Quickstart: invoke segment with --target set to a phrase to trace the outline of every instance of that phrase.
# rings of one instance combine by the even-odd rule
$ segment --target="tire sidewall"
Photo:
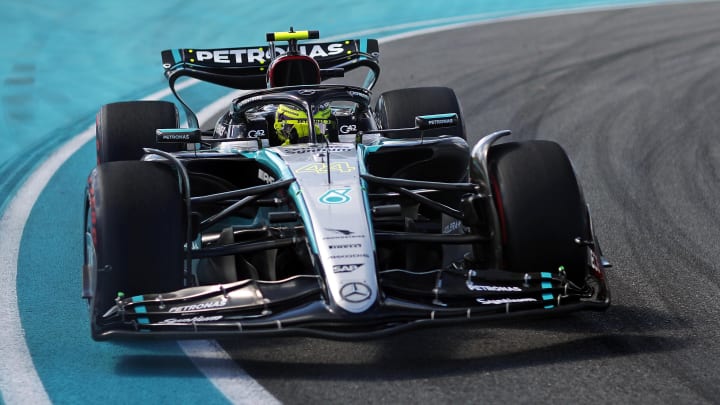
[[[555,272],[562,266],[572,281],[582,283],[588,271],[588,248],[576,244],[575,238],[579,237],[585,240],[590,239],[590,228],[587,209],[582,192],[571,163],[563,149],[556,143],[548,141],[528,141],[509,143],[493,146],[489,154],[489,166],[494,195],[501,226],[504,263],[510,270],[521,272],[550,271]]]
[[[183,288],[183,254],[186,228],[185,211],[176,176],[171,168],[161,163],[134,161],[103,163],[91,172],[87,193],[88,223],[86,238],[91,238],[90,244],[86,241],[86,264],[91,266],[88,283],[91,287],[92,295],[90,299],[91,321],[93,336],[100,332],[99,322],[103,314],[112,307],[119,292],[129,297],[149,293],[161,293]]]

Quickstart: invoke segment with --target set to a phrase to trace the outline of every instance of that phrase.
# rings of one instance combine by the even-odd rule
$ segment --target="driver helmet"
[[[285,104],[279,104],[275,114],[274,130],[282,145],[287,145],[302,142],[308,142],[309,130],[307,115],[305,111],[293,105]],[[313,116],[315,127],[315,132],[317,136],[329,136],[331,130],[334,126],[334,122],[330,105],[326,103],[321,106]]]

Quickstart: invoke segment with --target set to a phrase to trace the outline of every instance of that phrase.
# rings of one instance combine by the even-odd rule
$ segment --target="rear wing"
[[[174,95],[184,108],[190,128],[199,128],[197,117],[187,104],[180,98],[175,88],[175,83],[178,78],[185,76],[231,88],[247,90],[263,89],[267,87],[266,76],[268,67],[275,57],[288,53],[296,55],[303,54],[311,57],[319,64],[321,81],[333,77],[342,77],[348,71],[364,66],[370,68],[363,87],[370,90],[377,81],[380,69],[378,61],[379,55],[378,40],[372,39],[298,44],[298,40],[319,39],[319,31],[294,31],[292,26],[288,32],[273,32],[265,34],[269,46],[207,49],[175,49],[165,50],[161,53],[165,76]],[[286,41],[287,45],[277,45],[276,41]]]
[[[185,76],[231,88],[252,90],[266,88],[266,69],[273,58],[288,52],[288,46],[273,44],[273,46],[263,46],[209,49],[173,49],[161,51],[164,73],[172,88],[179,77]],[[379,50],[378,41],[374,39],[363,40],[347,40],[332,42],[297,44],[300,53],[310,56],[317,61],[321,69],[321,76],[323,80],[333,77],[341,76],[346,72],[364,66],[371,69],[363,87],[370,88],[374,85],[379,75]]]

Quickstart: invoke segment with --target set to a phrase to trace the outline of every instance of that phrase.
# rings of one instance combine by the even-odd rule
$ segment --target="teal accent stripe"
[[[279,176],[279,180],[293,179],[294,176],[289,168],[285,162],[275,153],[265,149],[257,151],[256,158],[259,163],[263,164],[272,170],[273,170],[275,175]]]
[[[374,230],[372,222],[372,216],[371,207],[367,191],[368,187],[367,182],[362,178],[360,179],[361,191],[363,198],[364,207],[366,212],[366,217],[370,236],[373,246],[376,246],[374,235]],[[368,173],[365,163],[366,149],[364,145],[359,145],[357,149],[359,171],[360,175]]]
[[[146,314],[147,310],[145,306],[140,306],[135,309],[135,313],[142,314]],[[148,324],[150,323],[149,318],[145,317],[142,317],[138,318],[138,323],[141,324]]]
[[[428,119],[443,119],[450,118],[456,114],[453,113],[447,113],[443,114],[438,114],[424,115],[422,116]]]
[[[373,145],[365,146],[363,145],[364,152],[363,155],[366,153],[371,153],[375,152],[381,148],[383,146],[381,145]]]
[[[313,226],[311,218],[300,189],[298,183],[296,182],[291,184],[288,190],[290,195],[299,211],[304,224],[307,229],[305,233],[312,249],[313,253],[319,254]]]
[[[146,314],[147,312],[147,308],[143,305],[142,305],[135,308],[134,309],[136,314]],[[143,296],[133,296],[131,299],[133,303],[141,302],[145,299],[144,298]],[[150,323],[149,318],[141,317],[143,318],[138,318],[138,323],[141,324],[148,324]]]
[[[542,295],[542,299],[545,301],[553,301],[554,297],[552,293],[546,293]],[[552,287],[552,283],[548,281],[543,281],[541,284],[541,288],[544,289],[551,289]],[[542,278],[552,278],[552,277],[551,273],[546,272],[542,272],[541,275]],[[545,308],[543,309],[551,309],[555,307],[554,305],[547,305],[543,307]]]
[[[165,128],[167,129],[162,129],[162,132],[169,133],[191,133],[195,131],[200,129],[196,128]]]
[[[306,234],[310,244],[311,249],[315,254],[319,254],[319,252],[311,219],[306,205],[297,182],[291,184],[288,190],[290,195],[299,211],[304,224],[307,229]],[[295,177],[285,162],[275,152],[263,149],[256,153],[256,159],[259,163],[263,164],[272,170],[274,175],[279,176],[279,180],[294,179]]]
[[[359,52],[363,53],[367,53],[367,47],[368,49],[367,43],[368,45],[368,40],[366,39],[362,39],[358,41],[359,43]],[[359,60],[363,60],[368,59],[364,56],[360,56]]]
[[[172,49],[172,54],[174,61],[174,63],[178,63],[182,61],[182,58],[179,49]]]

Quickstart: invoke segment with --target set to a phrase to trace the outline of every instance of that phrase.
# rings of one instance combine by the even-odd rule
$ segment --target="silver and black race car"
[[[376,40],[351,40],[328,43],[298,42],[319,37],[317,31],[296,31],[267,33],[268,46],[224,49],[175,49],[162,52],[165,74],[189,123],[180,129],[176,104],[162,101],[121,102],[103,106],[97,117],[97,166],[88,177],[82,295],[89,301],[92,338],[101,340],[135,337],[202,338],[241,335],[300,335],[339,339],[373,338],[411,328],[585,309],[605,309],[611,301],[603,268],[608,266],[596,241],[589,212],[569,158],[557,143],[537,140],[494,144],[510,131],[488,134],[472,147],[468,146],[460,105],[452,89],[440,87],[407,88],[382,93],[372,102],[371,90],[379,75],[379,48]],[[212,130],[202,130],[194,113],[176,92],[175,83],[181,76],[248,91],[233,101]],[[363,85],[327,84],[358,68],[368,71]]]

